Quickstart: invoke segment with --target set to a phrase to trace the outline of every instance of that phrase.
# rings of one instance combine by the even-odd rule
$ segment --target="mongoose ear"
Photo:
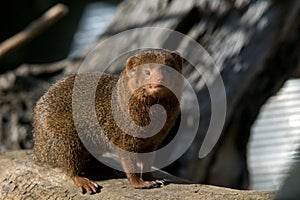
[[[126,64],[126,72],[130,71],[135,65],[137,60],[137,57],[133,56],[132,56],[128,58]]]
[[[182,69],[183,61],[182,57],[181,57],[179,52],[173,51],[172,50],[171,54],[176,62],[181,72]]]

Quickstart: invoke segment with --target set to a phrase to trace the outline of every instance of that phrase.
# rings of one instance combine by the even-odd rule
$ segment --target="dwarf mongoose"
[[[148,49],[137,53],[127,59],[126,66],[120,76],[104,74],[100,76],[92,73],[86,73],[71,75],[55,83],[41,98],[38,102],[34,110],[34,151],[35,157],[38,162],[45,163],[55,167],[63,168],[66,173],[71,177],[82,193],[96,193],[99,187],[97,184],[85,177],[82,173],[84,167],[87,159],[91,154],[83,144],[78,134],[74,121],[72,110],[72,96],[75,78],[80,77],[85,79],[94,78],[99,78],[95,98],[95,107],[98,123],[103,133],[95,133],[95,134],[86,137],[103,137],[103,134],[115,145],[124,151],[139,153],[152,152],[156,150],[173,125],[180,112],[180,107],[179,100],[170,89],[162,85],[165,83],[176,85],[180,88],[182,83],[179,79],[174,80],[170,72],[170,68],[175,70],[180,73],[182,68],[182,58],[177,52],[160,49]],[[125,132],[118,125],[114,120],[113,109],[119,109],[117,113],[121,114],[127,112],[136,126],[147,126],[151,120],[149,116],[150,107],[158,103],[163,106],[167,115],[165,123],[160,131],[156,134],[149,137],[138,137],[140,133],[129,134]],[[163,181],[152,176],[150,170],[152,160],[141,161],[144,166],[146,173],[132,171],[136,166],[137,159],[120,153],[119,155],[122,166],[127,177],[132,186],[140,189],[158,187],[163,184]],[[113,90],[116,86],[120,94],[120,100],[118,105],[112,105],[111,101]],[[129,98],[127,106],[121,105],[124,98]],[[88,113],[79,113],[82,115],[88,115]],[[89,117],[82,116],[85,120]]]

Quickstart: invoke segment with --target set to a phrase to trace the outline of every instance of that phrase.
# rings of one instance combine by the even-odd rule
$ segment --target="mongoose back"
[[[120,76],[108,75],[101,75],[98,82],[95,98],[95,108],[98,122],[103,133],[97,133],[88,136],[93,140],[93,137],[103,137],[103,134],[115,145],[119,148],[126,151],[138,153],[154,152],[173,126],[180,112],[179,100],[170,89],[164,86],[164,83],[178,84],[179,89],[181,82],[173,79],[167,68],[172,68],[181,74],[182,67],[182,58],[177,52],[160,49],[153,49],[141,51],[127,59],[126,66]],[[71,177],[82,193],[86,192],[91,194],[98,192],[99,186],[94,182],[83,175],[83,170],[88,158],[91,154],[84,145],[79,136],[75,125],[72,110],[72,98],[74,83],[76,77],[82,77],[86,79],[93,78],[98,75],[87,74],[77,74],[69,76],[55,83],[41,98],[38,102],[34,110],[34,154],[37,161],[43,163],[62,168]],[[117,109],[120,114],[127,112],[127,116],[138,126],[145,126],[152,122],[149,116],[150,107],[156,104],[161,104],[165,109],[167,114],[166,121],[161,130],[155,135],[148,137],[138,137],[139,133],[129,134],[119,127],[114,118],[113,109]],[[148,159],[139,161],[120,152],[119,156],[124,171],[130,183],[134,188],[143,189],[158,187],[164,184],[163,180],[152,176],[150,170],[153,161]],[[114,87],[117,87],[120,93],[120,105],[113,105],[111,100]],[[137,162],[141,162],[144,168],[145,173],[142,172],[138,173],[133,171]],[[126,106],[121,103],[127,98],[129,99]],[[140,84],[146,80],[148,84]],[[83,116],[84,120],[89,116]],[[81,115],[87,115],[85,112]]]

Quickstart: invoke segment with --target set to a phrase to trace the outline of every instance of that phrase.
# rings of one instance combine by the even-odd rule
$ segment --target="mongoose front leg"
[[[166,185],[167,183],[167,181],[161,178],[155,177],[152,174],[151,169],[155,155],[155,154],[154,150],[153,152],[146,154],[148,155],[141,154],[138,158],[139,161],[141,165],[141,172],[142,172],[141,176],[143,180],[148,181],[153,181],[160,186]]]
[[[120,157],[121,163],[128,180],[133,187],[137,189],[147,189],[156,188],[160,186],[159,184],[158,184],[154,181],[144,181],[140,173],[135,173],[133,172],[137,172],[137,158],[133,156],[126,156],[121,154]]]
[[[80,192],[83,194],[85,193],[92,194],[100,192],[101,187],[96,183],[95,183],[87,178],[85,177],[77,176],[73,176],[72,178],[74,182],[79,188]]]

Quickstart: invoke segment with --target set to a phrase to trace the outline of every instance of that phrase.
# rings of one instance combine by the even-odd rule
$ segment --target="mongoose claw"
[[[94,194],[100,192],[101,188],[98,184],[93,182],[87,178],[83,177],[74,177],[74,181],[77,186],[78,186],[81,193],[83,194],[87,193],[90,194]]]
[[[153,181],[149,184],[145,185],[140,188],[143,189],[147,189],[156,188],[160,187],[160,185],[154,181]]]
[[[160,180],[157,180],[156,183],[161,186],[167,185],[168,183],[168,181],[164,179]]]
[[[160,184],[154,181],[152,181],[151,186],[152,188],[156,188],[160,187]]]
[[[83,195],[85,192],[89,194],[94,194],[100,192],[100,186],[98,184],[91,182],[85,185],[81,186],[80,191]]]

